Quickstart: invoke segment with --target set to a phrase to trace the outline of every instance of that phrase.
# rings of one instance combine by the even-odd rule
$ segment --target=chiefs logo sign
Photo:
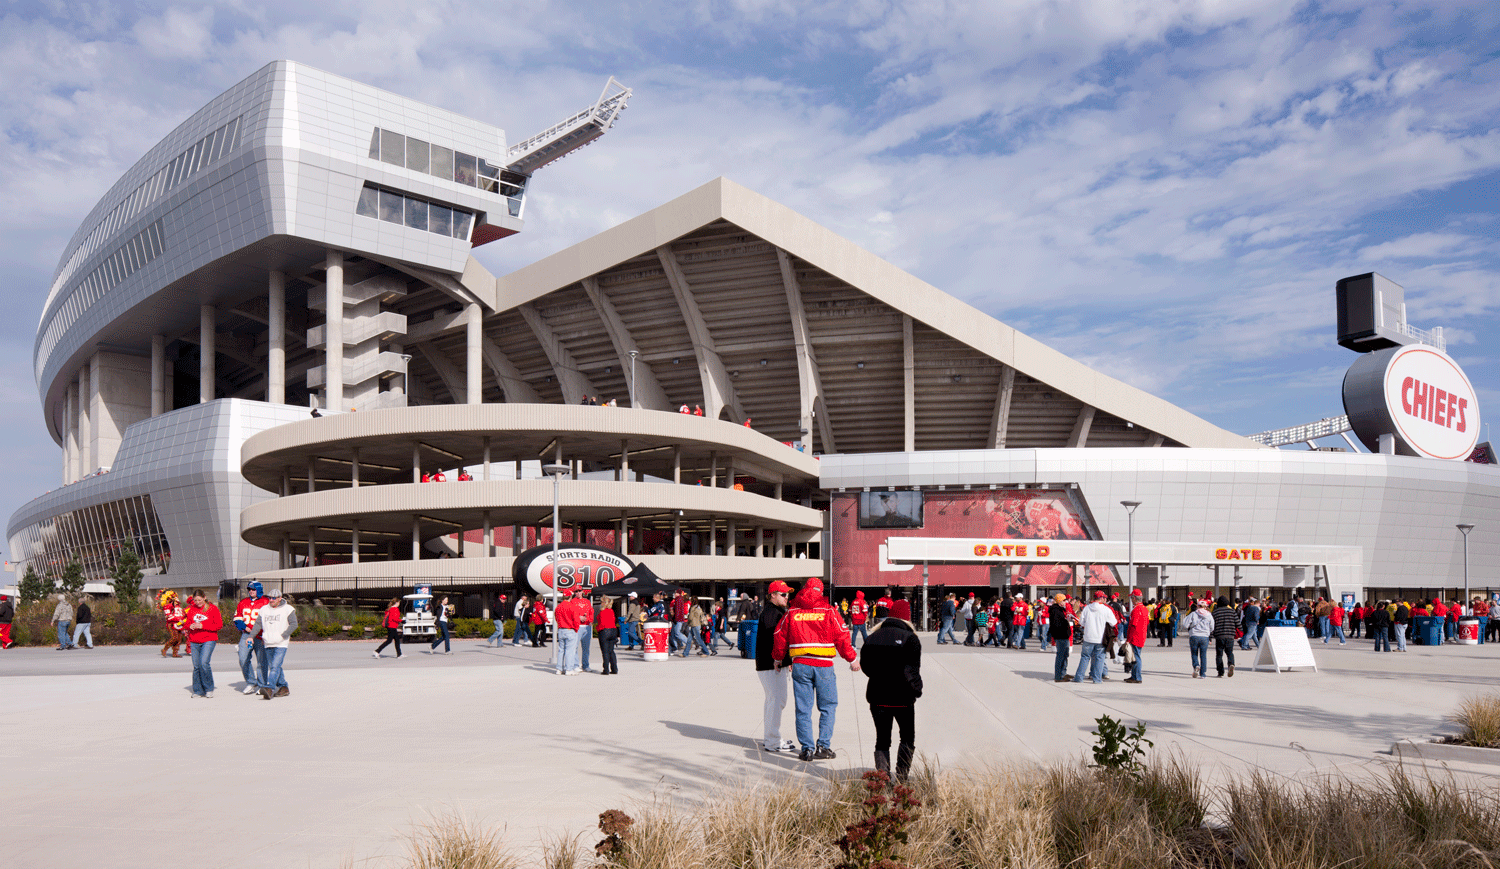
[[[1344,402],[1351,426],[1367,448],[1378,452],[1380,435],[1392,435],[1397,454],[1452,460],[1468,459],[1475,447],[1481,426],[1476,390],[1453,358],[1432,346],[1409,345],[1366,354],[1351,367],[1345,377],[1343,392]]]
[[[621,578],[635,567],[635,563],[618,552],[593,545],[564,543],[558,546],[555,566],[553,547],[549,545],[538,546],[523,552],[517,557],[514,566],[514,575],[517,582],[540,594],[550,594],[555,584],[559,593],[577,589],[586,590],[613,582]]]

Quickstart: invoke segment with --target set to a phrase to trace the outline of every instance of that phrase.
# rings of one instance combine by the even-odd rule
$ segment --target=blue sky
[[[1500,284],[1500,2],[1101,1],[1097,2],[664,2],[272,3],[12,3],[0,21],[0,198],[0,250],[12,315],[0,323],[0,395],[11,412],[0,438],[7,455],[0,516],[59,483],[61,454],[44,431],[30,362],[36,321],[63,246],[92,205],[139,156],[204,102],[272,59],[290,58],[499,124],[519,140],[587,104],[613,73],[636,91],[631,107],[606,139],[537,174],[523,234],[481,249],[487,266],[502,273],[580,240],[721,174],[784,203],[954,295],[1080,359],[1234,431],[1249,433],[1342,413],[1338,384],[1354,356],[1334,344],[1333,284],[1339,277],[1374,270],[1405,286],[1412,323],[1442,327],[1488,407],[1500,397],[1495,341]]]

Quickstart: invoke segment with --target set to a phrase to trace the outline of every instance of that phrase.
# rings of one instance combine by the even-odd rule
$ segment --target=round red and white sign
[[[632,560],[615,551],[592,545],[562,543],[557,552],[556,584],[559,592],[574,590],[585,590],[619,580],[636,566]],[[514,562],[514,573],[517,580],[538,594],[551,594],[554,576],[553,549],[550,544],[534,547],[521,553]]]
[[[1467,460],[1478,441],[1480,416],[1475,390],[1458,364],[1444,352],[1426,345],[1410,345],[1366,354],[1350,368],[1344,382],[1344,401],[1351,425],[1367,447],[1378,452],[1380,434],[1394,434],[1397,453],[1451,460]]]

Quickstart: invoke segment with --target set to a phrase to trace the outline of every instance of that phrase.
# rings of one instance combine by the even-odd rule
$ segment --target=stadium
[[[1488,593],[1500,550],[1500,469],[1412,448],[1423,436],[1375,434],[1365,412],[1252,439],[1226,430],[1032,339],[764,196],[721,177],[512,274],[492,275],[470,252],[521,231],[533,174],[608,132],[632,94],[612,79],[596,102],[535,137],[508,146],[503,129],[308,67],[279,60],[205,105],[147,153],[98,202],[68,243],[42,307],[33,360],[44,420],[60,451],[62,483],[13,514],[7,531],[15,561],[51,576],[76,556],[90,579],[106,580],[125,545],[141,554],[149,588],[215,587],[254,578],[313,596],[373,596],[422,582],[483,597],[515,585],[517,556],[554,540],[600,547],[709,594],[820,574],[840,588],[941,586],[951,590],[1126,583],[1174,591],[1217,587],[1329,594],[1455,596],[1466,580]],[[1444,358],[1440,338],[1407,327],[1397,288],[1376,281],[1369,355],[1418,346]],[[1313,441],[1353,430],[1345,451],[1312,447]],[[1466,426],[1479,431],[1477,398]]]

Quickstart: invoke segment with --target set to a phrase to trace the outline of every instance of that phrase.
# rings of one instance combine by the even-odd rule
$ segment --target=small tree
[[[86,581],[83,571],[83,567],[79,558],[75,553],[64,569],[59,581],[60,588],[66,595],[75,596],[82,592]]]
[[[39,576],[31,565],[28,565],[24,574],[18,586],[18,592],[20,599],[24,604],[42,600],[54,589],[54,583],[49,579]]]
[[[127,612],[135,612],[139,606],[139,598],[142,576],[141,563],[132,543],[127,542],[117,558],[113,572],[113,587],[117,600]]]

